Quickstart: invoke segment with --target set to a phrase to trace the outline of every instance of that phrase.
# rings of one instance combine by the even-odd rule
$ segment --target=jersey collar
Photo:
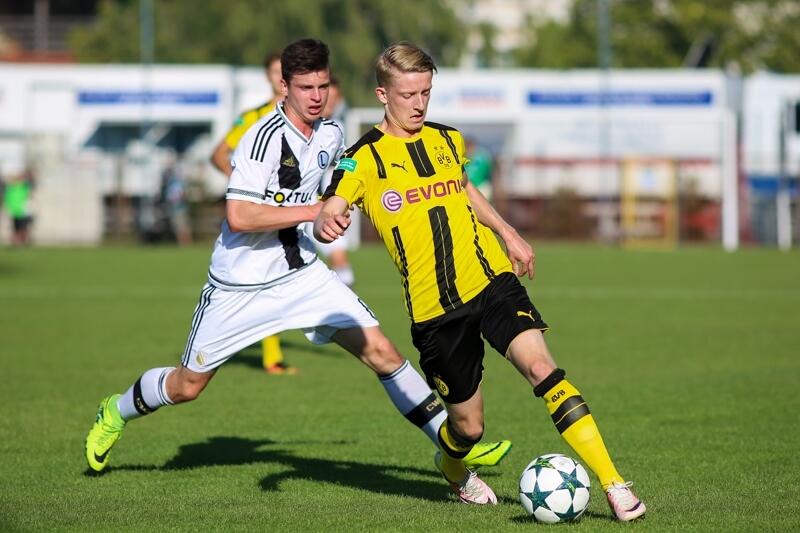
[[[314,137],[314,135],[322,120],[316,120],[312,125],[312,132],[310,137],[306,138],[305,135],[298,130],[287,117],[283,108],[284,104],[281,100],[276,106],[277,111],[283,120],[285,126],[307,145],[310,145]]]
[[[377,124],[372,127],[376,130],[382,134],[385,138],[390,139],[396,142],[407,143],[412,143],[420,139],[426,126],[425,125],[414,135],[410,137],[398,137],[386,132],[379,127],[380,125]]]

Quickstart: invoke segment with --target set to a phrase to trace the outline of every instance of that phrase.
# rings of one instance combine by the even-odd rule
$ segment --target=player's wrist
[[[507,224],[503,223],[499,226],[497,233],[505,242],[518,236],[516,230],[511,226]]]

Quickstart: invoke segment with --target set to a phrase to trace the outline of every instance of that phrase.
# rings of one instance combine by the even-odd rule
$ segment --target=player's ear
[[[285,79],[281,78],[280,83],[281,88],[282,96],[285,97],[288,95],[288,84]]]
[[[380,102],[384,105],[388,104],[387,103],[387,98],[386,89],[383,87],[378,86],[380,87],[376,87],[375,92],[376,96]]]

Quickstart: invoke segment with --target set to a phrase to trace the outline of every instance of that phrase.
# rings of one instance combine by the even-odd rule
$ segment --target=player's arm
[[[476,188],[465,178],[465,190],[478,220],[498,234],[505,244],[508,256],[512,263],[516,275],[521,277],[526,274],[532,279],[535,272],[535,254],[530,244],[521,237],[516,230],[503,219],[485,198],[480,191]]]
[[[231,164],[232,168],[226,194],[226,218],[229,228],[234,232],[262,232],[273,231],[291,227],[314,220],[321,206],[317,205],[305,205],[281,206],[265,204],[265,192],[270,178],[277,170],[278,156],[271,156],[262,161],[248,157],[258,132],[254,130],[246,134],[235,150]]]
[[[215,168],[216,168],[226,176],[230,176],[233,170],[230,161],[233,150],[228,145],[224,138],[217,146],[211,154],[210,161]]]
[[[321,242],[326,243],[332,242],[340,237],[345,231],[350,224],[350,220],[349,207],[348,203],[344,198],[334,195],[321,204],[321,208],[314,221],[314,237]]]
[[[321,203],[307,206],[286,206],[282,207],[260,204],[245,200],[227,199],[226,204],[226,216],[229,228],[234,232],[261,232],[272,231],[296,226],[303,223],[313,221],[321,207]]]
[[[249,128],[254,123],[257,117],[252,110],[238,116],[234,124],[215,148],[211,155],[210,160],[214,167],[224,174],[226,177],[230,177],[233,170],[231,163],[231,158],[236,147]]]

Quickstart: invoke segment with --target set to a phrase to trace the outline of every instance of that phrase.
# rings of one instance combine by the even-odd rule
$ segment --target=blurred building
[[[785,190],[797,205],[797,176],[800,172],[800,112],[787,117],[785,111],[800,109],[800,77],[758,74],[743,79],[715,70],[546,71],[515,69],[442,69],[436,78],[429,111],[429,119],[458,127],[492,152],[496,162],[493,180],[496,204],[517,228],[546,237],[610,240],[663,239],[721,240],[728,248],[736,248],[740,228],[762,242],[775,242],[778,232],[776,203],[779,190]],[[189,197],[197,202],[222,198],[227,181],[207,163],[210,152],[240,111],[272,96],[261,69],[210,65],[75,65],[0,63],[0,173],[31,167],[37,176],[33,241],[41,243],[98,243],[106,236],[149,227],[164,165],[176,153],[189,182]],[[381,108],[350,109],[346,127],[352,143],[366,127],[381,121]],[[211,231],[217,230],[220,214],[207,217]],[[797,215],[789,213],[797,231]]]
[[[8,168],[33,168],[37,176],[36,211],[33,239],[37,243],[94,244],[109,235],[128,236],[131,232],[146,233],[153,222],[153,205],[158,194],[162,169],[176,153],[193,187],[196,200],[222,197],[227,181],[207,162],[213,147],[231,125],[237,113],[272,96],[261,68],[235,68],[224,66],[73,65],[0,63],[0,175]],[[218,229],[218,215],[210,222]]]
[[[72,62],[73,58],[68,49],[67,39],[70,31],[77,27],[90,25],[95,19],[97,0],[23,0],[12,2],[4,2],[0,4],[0,61],[29,62]]]
[[[494,181],[496,202],[514,226],[539,235],[612,241],[657,239],[674,242],[682,219],[697,239],[724,240],[731,249],[737,245],[737,101],[733,96],[740,81],[714,70],[631,70],[608,73],[592,70],[552,71],[512,69],[442,70],[436,77],[429,110],[430,120],[454,125],[494,153],[498,164]],[[353,110],[346,131],[356,131],[380,118],[380,110]],[[680,194],[693,200],[691,216],[678,216]]]

